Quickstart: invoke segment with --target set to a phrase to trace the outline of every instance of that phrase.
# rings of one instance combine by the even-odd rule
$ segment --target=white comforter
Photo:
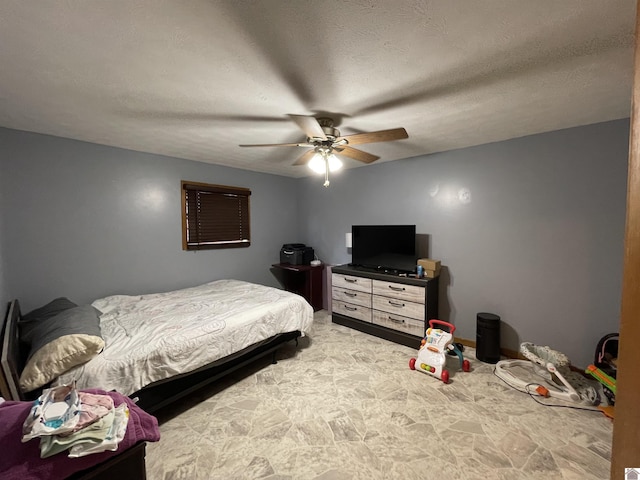
[[[76,380],[78,388],[100,388],[108,391],[114,389],[126,396],[153,382],[169,378],[177,374],[189,372],[277,334],[299,330],[304,334],[311,326],[313,319],[313,309],[302,297],[279,289],[235,280],[219,280],[199,286],[171,292],[136,296],[116,295],[97,300],[92,305],[102,312],[100,323],[105,345],[103,352],[90,361],[63,374],[55,383],[62,384]]]

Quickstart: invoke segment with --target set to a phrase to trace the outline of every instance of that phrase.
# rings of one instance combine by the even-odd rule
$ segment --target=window
[[[245,188],[182,181],[182,210],[183,250],[192,250],[228,248],[250,247],[249,198],[251,191]]]

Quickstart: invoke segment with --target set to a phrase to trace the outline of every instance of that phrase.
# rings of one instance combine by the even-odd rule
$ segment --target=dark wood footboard
[[[67,480],[100,480],[127,479],[146,480],[146,465],[145,461],[146,449],[146,442],[141,442],[119,454],[89,469],[78,472],[67,478]]]
[[[292,340],[296,340],[301,334],[300,330],[277,335],[222,359],[188,374],[183,375],[167,380],[153,384],[134,393],[130,397],[139,399],[137,404],[147,412],[152,413],[159,409],[176,401],[207,385],[211,384],[231,373],[247,366],[259,359],[275,352],[282,344]]]
[[[152,384],[130,395],[131,398],[138,399],[137,404],[146,411],[151,413],[180,399],[205,386],[210,384],[235,371],[245,367],[266,355],[273,354],[283,344],[301,336],[300,330],[277,335],[248,347],[240,351],[187,374],[180,375],[169,379]],[[9,306],[2,330],[0,359],[1,365],[0,386],[3,398],[10,400],[32,400],[39,395],[41,391],[31,392],[26,395],[19,389],[19,377],[24,365],[25,352],[21,351],[21,346],[18,335],[18,321],[20,317],[20,308],[17,300],[13,300]]]
[[[301,334],[300,330],[277,335],[188,374],[181,375],[146,387],[131,395],[130,398],[138,398],[137,404],[144,410],[151,413],[180,399],[207,385],[214,383],[229,374],[247,366],[259,359],[271,354],[275,355],[275,351],[286,342],[297,339]],[[21,401],[35,399],[42,390],[23,394],[19,387],[19,377],[24,365],[25,353],[19,338],[18,323],[20,316],[20,308],[17,300],[13,300],[8,307],[6,316],[0,320],[0,395],[7,400]],[[142,479],[146,478],[145,463],[145,442],[143,442],[98,465],[73,475],[70,479],[77,480],[123,478],[131,478]]]

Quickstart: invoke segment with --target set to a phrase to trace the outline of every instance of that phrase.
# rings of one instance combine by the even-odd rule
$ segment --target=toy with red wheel
[[[455,330],[455,326],[447,322],[435,319],[429,320],[429,326],[421,343],[417,358],[411,358],[409,362],[409,368],[413,370],[417,370],[435,377],[441,380],[445,383],[449,383],[450,373],[446,368],[447,354],[449,352],[459,358],[460,362],[460,368],[465,372],[470,371],[470,364],[468,360],[464,359],[460,348],[457,344],[453,343],[453,334]],[[435,327],[437,326],[445,326],[447,330]]]

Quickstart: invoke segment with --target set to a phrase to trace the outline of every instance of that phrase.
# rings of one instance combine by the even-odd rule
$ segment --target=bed
[[[220,280],[193,287],[169,292],[136,296],[116,295],[96,300],[91,305],[64,310],[68,318],[71,312],[91,315],[95,310],[104,347],[100,353],[94,352],[89,359],[58,375],[47,386],[75,381],[79,389],[94,388],[113,390],[138,400],[138,405],[148,412],[152,412],[266,355],[273,354],[284,343],[305,335],[313,321],[313,308],[301,296],[279,289],[236,280]],[[26,362],[25,344],[20,332],[26,335],[28,322],[21,316],[18,300],[10,302],[2,337],[0,390],[6,398],[17,400],[33,398],[39,394],[39,389],[26,393],[19,385],[32,361]]]

